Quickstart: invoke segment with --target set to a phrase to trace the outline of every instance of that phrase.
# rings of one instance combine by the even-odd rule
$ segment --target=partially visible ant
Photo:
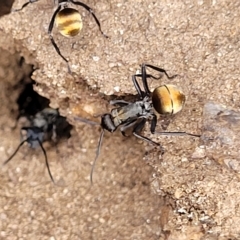
[[[35,148],[40,146],[44,155],[47,168],[50,178],[54,184],[54,180],[52,175],[50,169],[48,161],[47,154],[42,144],[45,141],[53,140],[52,141],[56,142],[57,138],[57,127],[61,126],[62,122],[66,120],[64,117],[60,116],[58,109],[46,108],[39,112],[31,119],[29,127],[22,127],[21,130],[21,136],[22,140],[15,151],[14,152],[3,164],[4,165],[8,163],[17,153],[21,147],[25,142],[27,142],[31,148],[36,149]]]
[[[109,37],[102,31],[100,23],[98,19],[91,8],[87,5],[79,1],[69,0],[55,0],[57,7],[52,16],[49,25],[48,30],[48,34],[52,44],[54,47],[59,56],[67,63],[69,73],[71,73],[71,69],[69,65],[69,62],[62,54],[53,37],[52,32],[54,24],[54,22],[56,26],[61,35],[62,35],[66,37],[71,37],[69,38],[76,36],[81,30],[83,26],[82,19],[81,15],[80,15],[79,11],[73,8],[69,7],[69,4],[72,4],[83,7],[85,9],[92,15],[95,21],[98,26],[101,33],[105,38]],[[15,9],[12,11],[20,11],[24,8],[31,3],[37,2],[40,0],[28,0],[28,2],[24,3],[20,9]]]
[[[93,181],[93,170],[99,155],[105,130],[106,130],[112,133],[119,127],[123,136],[126,136],[125,131],[130,128],[132,128],[132,134],[138,138],[160,147],[163,154],[164,150],[160,144],[140,134],[146,123],[149,120],[151,124],[150,129],[151,133],[154,134],[157,123],[157,117],[155,111],[161,115],[172,115],[181,111],[185,103],[185,96],[176,86],[167,84],[156,87],[152,93],[149,89],[147,78],[160,79],[146,72],[146,68],[150,68],[165,75],[169,79],[173,79],[178,75],[175,75],[170,77],[164,69],[148,64],[142,64],[141,69],[141,74],[136,74],[132,76],[132,80],[140,100],[134,102],[130,102],[122,100],[118,100],[110,101],[110,104],[118,106],[117,108],[113,108],[110,113],[103,114],[101,117],[101,127],[102,129],[99,140],[95,158],[92,167],[90,176],[91,184]],[[196,137],[200,137],[200,135],[193,134],[185,132],[158,132],[159,134],[172,135],[187,135]],[[141,89],[136,77],[140,77],[143,85],[143,90]]]

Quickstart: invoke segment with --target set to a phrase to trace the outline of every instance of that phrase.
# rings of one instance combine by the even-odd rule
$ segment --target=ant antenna
[[[51,173],[48,161],[47,155],[45,150],[40,140],[39,139],[38,137],[37,140],[43,152],[45,157],[45,161],[49,175],[53,183],[55,184],[53,177]]]
[[[201,137],[201,135],[195,134],[184,132],[161,132],[155,131],[156,134],[166,135],[170,135],[183,136],[187,135],[190,136],[197,137]]]
[[[30,137],[24,140],[20,143],[15,151],[3,164],[4,165],[6,165],[17,153],[21,147],[24,143],[29,141]]]
[[[74,117],[74,120],[78,121],[91,125],[98,125],[100,124],[93,121],[80,117],[76,116],[78,117]]]
[[[92,185],[93,183],[93,173],[94,169],[98,156],[99,156],[102,143],[102,141],[104,134],[104,129],[102,129],[99,140],[97,150],[96,152],[96,156],[93,163],[90,175],[90,180]]]

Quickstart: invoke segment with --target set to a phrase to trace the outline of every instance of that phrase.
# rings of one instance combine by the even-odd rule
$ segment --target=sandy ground
[[[48,38],[47,29],[53,9],[53,3],[43,0],[28,6],[22,12],[8,14],[0,19],[1,45],[0,67],[1,89],[1,146],[2,162],[12,153],[19,143],[19,134],[20,126],[13,130],[18,110],[16,100],[23,87],[21,79],[28,79],[32,64],[36,70],[32,77],[37,83],[35,90],[49,99],[52,107],[60,107],[60,112],[67,117],[74,126],[70,139],[60,141],[57,152],[49,143],[45,144],[50,161],[50,166],[57,185],[51,183],[44,164],[44,159],[40,150],[29,150],[26,145],[9,164],[1,168],[0,183],[1,188],[0,209],[0,239],[150,239],[187,240],[240,239],[239,176],[240,169],[239,156],[240,143],[238,134],[240,127],[239,116],[239,48],[239,1],[122,1],[86,1],[94,10],[102,25],[102,29],[110,38],[106,39],[100,34],[90,14],[80,8],[83,19],[84,27],[80,35],[73,39],[64,38],[54,29],[54,36],[62,52],[69,60],[73,75],[68,74],[66,65],[56,53]],[[184,110],[169,120],[168,131],[184,131],[201,134],[202,138],[150,135],[147,127],[144,134],[161,143],[166,151],[162,157],[157,149],[132,137],[124,138],[118,133],[105,135],[101,154],[94,173],[94,185],[90,188],[89,176],[92,162],[95,156],[100,130],[97,126],[92,127],[74,120],[76,116],[88,117],[94,120],[93,115],[102,113],[110,109],[108,104],[109,96],[113,98],[136,94],[130,78],[144,61],[164,68],[171,74],[180,75],[170,82],[181,87],[187,98]],[[14,8],[21,6],[25,1],[15,1]],[[160,84],[153,81],[151,88]],[[24,57],[26,63],[21,62],[20,56]],[[163,123],[159,120],[158,131]],[[164,83],[170,83],[164,77]]]

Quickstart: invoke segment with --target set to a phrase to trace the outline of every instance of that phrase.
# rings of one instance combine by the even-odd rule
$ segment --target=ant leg
[[[53,15],[49,24],[48,30],[48,34],[52,44],[54,47],[59,56],[67,63],[68,71],[71,75],[72,74],[69,64],[68,60],[63,56],[53,37],[52,32],[52,31],[54,24],[55,18],[58,12],[60,11],[61,7],[62,6],[58,6],[58,7],[55,11]]]
[[[136,90],[137,90],[138,94],[142,100],[146,94],[147,91],[147,95],[150,95],[150,91],[147,86],[147,89],[146,86],[144,86],[145,92],[141,90],[141,89],[137,81],[136,77],[140,77],[143,78],[143,74],[136,74],[132,76],[132,80]],[[150,74],[146,74],[145,77],[148,78],[152,78],[157,80],[161,78],[162,77],[156,77]]]
[[[148,94],[146,95],[150,95],[151,94],[150,90],[148,86],[147,79],[146,69],[145,64],[142,64],[141,70],[142,78],[143,88],[144,86],[145,92]]]
[[[143,66],[146,70],[146,67],[152,68],[153,69],[166,75],[168,79],[172,79],[178,76],[177,74],[172,76],[169,76],[167,72],[165,72],[167,71],[163,69],[149,64],[142,64],[142,68]]]
[[[152,79],[158,80],[162,78],[160,75],[160,77],[156,77],[150,74],[146,74],[146,78],[154,78]],[[135,74],[136,77],[142,77],[142,74]]]
[[[45,157],[45,161],[49,175],[53,183],[55,183],[52,175],[50,169],[47,156],[46,152],[40,140],[37,138],[37,140],[43,152]]]
[[[142,140],[146,141],[157,146],[160,146],[162,152],[164,152],[164,151],[160,144],[156,142],[155,142],[148,138],[139,134],[138,132],[140,132],[143,128],[147,120],[145,119],[143,119],[140,123],[139,121],[139,125],[138,123],[133,130],[133,135],[137,137]]]
[[[145,95],[145,94],[141,89],[137,81],[136,77],[141,76],[143,75],[136,74],[132,76],[132,80],[135,88],[137,92],[140,97],[140,99],[143,99]]]
[[[148,78],[150,77],[156,79],[160,79],[161,77],[158,78],[153,76],[154,75],[150,75],[146,73],[146,66],[152,66],[150,65],[142,64],[141,69],[141,74],[135,75],[136,76],[142,77],[142,81],[145,92],[145,94],[149,96],[150,94],[151,96],[151,92],[148,86],[147,79]],[[163,71],[167,74],[164,69]],[[156,70],[155,67],[154,69]],[[137,85],[139,86],[138,83]]]
[[[12,12],[15,12],[20,11],[24,8],[31,3],[33,3],[38,1],[40,0],[29,0],[28,2],[24,3],[20,9],[12,9]]]
[[[102,129],[99,140],[97,149],[95,158],[91,169],[90,178],[91,184],[93,184],[93,173],[96,162],[99,156],[101,147],[104,134],[104,129]]]
[[[120,129],[121,132],[124,137],[129,137],[125,134],[125,130],[126,130],[131,127],[135,124],[136,124],[136,120],[134,120],[132,121],[127,123],[123,125]]]
[[[6,165],[17,153],[23,144],[29,140],[31,138],[26,138],[28,139],[23,140],[18,146],[16,150],[14,152],[3,164],[4,165]]]
[[[122,100],[112,100],[108,103],[110,103],[110,105],[114,105],[125,106],[131,104],[129,102]]]
[[[153,69],[157,71],[165,74],[166,75],[168,79],[172,79],[176,77],[178,75],[175,75],[170,77],[164,69],[156,67],[152,65],[146,64],[142,64],[141,70],[142,72],[142,78],[143,86],[147,94],[150,95],[151,92],[150,91],[148,86],[147,79],[149,76],[146,72],[146,67],[148,67]],[[157,78],[152,76],[151,74],[150,76],[155,79],[159,79],[162,77]]]
[[[152,114],[152,117],[150,130],[153,135],[155,132],[156,127],[157,123],[157,116],[154,114]]]
[[[72,0],[68,0],[71,2],[76,5],[82,6],[84,8],[90,13],[91,13],[95,21],[98,26],[101,33],[105,38],[110,38],[102,31],[101,26],[101,25],[98,19],[91,8],[87,5],[81,2],[76,1]]]
[[[201,135],[195,134],[184,132],[157,132],[159,131],[155,132],[157,134],[166,135],[170,135],[183,136],[187,136],[185,135],[190,136],[197,137],[201,137]]]

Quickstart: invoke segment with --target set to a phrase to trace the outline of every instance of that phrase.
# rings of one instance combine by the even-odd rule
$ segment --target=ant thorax
[[[127,122],[130,122],[138,119],[139,118],[148,118],[153,112],[152,104],[150,100],[149,102],[149,97],[145,97],[143,100],[134,102],[135,103],[129,103],[128,105],[112,109],[111,114],[113,122],[116,127],[123,124]]]

